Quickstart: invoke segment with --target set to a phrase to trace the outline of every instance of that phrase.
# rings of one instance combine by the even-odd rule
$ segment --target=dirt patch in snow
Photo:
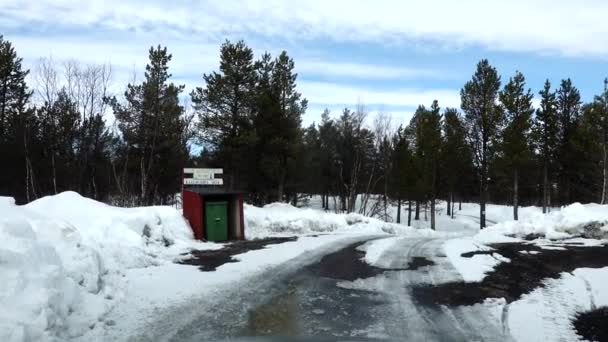
[[[363,279],[376,276],[387,270],[367,264],[364,260],[365,252],[356,249],[368,241],[363,242],[357,243],[333,253],[326,255],[317,263],[307,266],[312,273],[322,277],[351,281],[358,279]]]
[[[384,268],[373,266],[364,261],[365,253],[357,248],[369,241],[359,242],[337,252],[326,255],[317,263],[308,266],[308,269],[318,276],[340,280],[351,281],[373,277],[385,272],[396,271],[417,270],[422,267],[435,265],[434,262],[423,257],[414,257],[409,263],[407,268]]]
[[[245,253],[249,251],[262,249],[269,245],[283,243],[297,240],[297,237],[282,237],[278,238],[272,238],[231,242],[219,250],[196,250],[189,253],[190,257],[184,260],[179,261],[178,263],[188,265],[199,266],[200,270],[205,272],[214,271],[220,266],[226,263],[238,262],[239,260],[233,258],[234,255]]]
[[[423,257],[413,257],[411,261],[409,262],[407,270],[417,270],[422,267],[431,266],[432,266],[436,264],[431,260],[427,259]]]
[[[495,250],[464,253],[462,257],[471,257],[482,254],[489,255],[496,253],[511,260],[508,262],[502,262],[480,282],[467,283],[463,282],[454,282],[436,285],[429,285],[417,286],[412,289],[414,297],[419,303],[426,305],[446,305],[455,306],[481,303],[488,298],[505,298],[509,303],[519,299],[523,295],[531,292],[535,289],[542,286],[546,279],[559,278],[561,272],[570,272],[578,268],[600,268],[608,266],[608,246],[583,247],[564,244],[551,245],[557,249],[544,249],[533,244],[509,243],[490,245]]]
[[[608,341],[608,323],[608,307],[598,309],[584,313],[579,313],[573,323],[578,335],[582,336],[585,339],[591,341]]]

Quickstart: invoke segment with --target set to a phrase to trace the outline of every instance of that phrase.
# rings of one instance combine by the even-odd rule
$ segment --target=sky
[[[142,78],[149,47],[160,44],[167,47],[173,58],[169,66],[173,82],[185,85],[188,92],[195,87],[204,85],[201,75],[219,69],[219,46],[226,40],[245,40],[257,57],[267,51],[277,56],[284,49],[294,59],[298,76],[298,89],[309,101],[309,107],[303,118],[304,126],[319,121],[324,108],[329,108],[337,117],[342,109],[364,103],[371,116],[379,112],[389,114],[395,123],[407,123],[419,104],[429,105],[437,98],[441,107],[460,107],[460,88],[470,79],[479,60],[486,58],[499,70],[504,85],[516,70],[523,72],[536,97],[546,78],[557,88],[561,79],[571,78],[581,92],[584,101],[589,101],[603,89],[603,80],[608,74],[608,22],[605,17],[608,12],[608,2],[601,0],[516,0],[504,1],[482,0],[427,0],[423,1],[395,0],[243,0],[189,1],[129,0],[47,1],[0,0],[0,34],[13,43],[26,67],[33,69],[40,57],[51,57],[56,61],[73,59],[86,63],[111,63],[113,72],[113,90],[118,96],[136,72]]]

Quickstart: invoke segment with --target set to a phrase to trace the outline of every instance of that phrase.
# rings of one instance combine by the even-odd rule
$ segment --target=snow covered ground
[[[594,204],[583,205],[576,203],[545,215],[531,210],[518,221],[507,220],[493,225],[472,236],[449,240],[444,245],[444,249],[451,262],[466,282],[479,282],[500,263],[511,261],[497,253],[462,257],[462,253],[492,250],[487,244],[507,242],[522,242],[524,238],[534,236],[538,238],[530,243],[543,249],[565,249],[555,245],[571,243],[583,246],[595,246],[608,243],[608,240],[589,239],[583,237],[590,235],[589,224],[593,223],[594,231],[590,233],[600,236],[608,230],[608,207]],[[571,272],[563,272],[558,279],[550,279],[543,282],[543,286],[507,305],[505,299],[488,299],[485,303],[496,315],[496,319],[502,322],[507,327],[514,338],[519,341],[538,341],[579,340],[573,329],[572,321],[576,313],[583,312],[608,305],[608,292],[605,285],[608,281],[608,267],[603,268],[579,268]]]
[[[272,203],[261,208],[249,205],[245,205],[246,233],[247,239],[260,238],[271,236],[288,236],[327,233],[353,233],[406,235],[411,234],[421,234],[435,235],[439,234],[428,229],[416,229],[400,224],[391,223],[357,214],[338,214],[310,208],[297,208],[285,203]]]
[[[126,209],[114,207],[85,198],[71,191],[53,196],[45,197],[23,206],[17,206],[12,198],[0,197],[0,282],[0,341],[62,340],[74,338],[85,340],[104,338],[121,339],[145,324],[147,319],[157,321],[159,310],[181,305],[196,296],[208,296],[244,277],[250,276],[315,249],[324,248],[341,241],[369,235],[435,236],[439,233],[424,229],[419,230],[358,215],[331,214],[309,209],[299,209],[283,204],[275,204],[260,208],[246,206],[246,235],[248,239],[276,236],[300,236],[299,240],[236,256],[243,262],[221,265],[216,272],[202,273],[196,267],[174,264],[187,251],[222,248],[222,244],[194,241],[190,228],[179,211],[169,207],[155,207]],[[304,237],[311,234],[323,234],[317,237]]]
[[[215,246],[194,241],[190,229],[179,212],[167,207],[157,207],[128,209],[116,208],[82,197],[74,192],[67,192],[43,198],[24,206],[15,206],[13,198],[1,197],[0,202],[0,288],[0,341],[23,341],[65,339],[75,337],[106,323],[105,317],[125,294],[123,290],[125,273],[130,269],[142,268],[170,262],[176,255],[191,248],[214,248]]]
[[[437,231],[428,230],[428,221],[416,221],[413,228],[355,214],[337,214],[314,209],[314,200],[303,210],[284,204],[273,204],[260,208],[246,205],[245,210],[247,240],[275,236],[300,236],[297,240],[234,256],[241,262],[224,264],[212,272],[201,272],[195,267],[174,263],[190,250],[220,249],[224,244],[196,242],[189,227],[179,211],[169,207],[117,208],[88,199],[70,191],[39,199],[25,206],[16,206],[12,198],[0,197],[0,334],[0,341],[63,340],[126,340],[152,328],[163,317],[186,315],[180,309],[189,303],[210,300],[272,268],[313,254],[374,236],[390,237],[367,245],[365,260],[372,265],[382,265],[382,252],[410,237],[446,240],[443,252],[467,282],[479,281],[498,264],[509,260],[493,254],[462,258],[461,253],[487,249],[487,243],[519,241],[527,235],[534,234],[553,239],[571,239],[581,234],[585,223],[597,221],[596,233],[608,230],[604,223],[608,220],[608,208],[604,206],[575,204],[544,216],[536,207],[521,208],[519,222],[511,222],[512,208],[488,205],[487,216],[494,226],[478,232],[478,205],[465,203],[453,219],[444,214],[444,205],[438,205]],[[608,304],[608,295],[600,286],[608,277],[608,269],[578,269],[509,305],[509,327],[518,331],[538,330],[517,339],[528,340],[550,336],[549,330],[537,329],[538,321],[521,319],[523,312],[540,315],[544,326],[568,328],[564,320],[576,312]],[[548,304],[537,304],[540,297],[563,302],[553,311]],[[485,303],[494,312],[502,312],[500,299]],[[396,217],[396,207],[390,207],[390,217]],[[545,240],[538,240],[537,244],[550,248]],[[592,244],[591,240],[578,238],[578,242]],[[407,218],[404,207],[402,218]]]
[[[531,293],[523,296],[523,298],[508,305],[507,312],[508,327],[512,336],[519,341],[575,341],[581,339],[575,332],[572,322],[577,313],[596,309],[597,307],[608,306],[608,293],[606,286],[608,279],[608,267],[599,269],[580,268],[571,273],[563,273],[559,279],[552,279],[545,282],[544,287],[538,288]]]
[[[453,219],[447,215],[447,203],[444,201],[438,201],[436,205],[436,229],[440,232],[456,232],[460,234],[475,235],[479,230],[479,204],[473,203],[469,203],[455,204],[455,217]],[[513,216],[513,208],[509,206],[488,204],[486,206],[486,218],[489,225],[501,222],[512,220]],[[412,227],[425,229],[430,228],[430,208],[423,206],[420,209],[420,220],[417,221],[413,219],[414,213],[414,205],[412,205]],[[542,208],[532,206],[530,207],[519,207],[519,214],[520,219],[524,219],[542,214]],[[321,200],[321,196],[312,196],[299,205],[304,208],[322,210]],[[390,203],[387,209],[387,214],[389,221],[396,222],[398,208],[394,203]],[[401,214],[401,219],[402,223],[407,222],[407,203],[402,203]],[[357,197],[356,212],[359,212],[361,208],[362,196]],[[368,207],[372,206],[373,202],[379,198],[375,197],[369,200]],[[330,208],[334,209],[334,202],[330,198]],[[551,211],[559,211],[559,208],[552,208]]]

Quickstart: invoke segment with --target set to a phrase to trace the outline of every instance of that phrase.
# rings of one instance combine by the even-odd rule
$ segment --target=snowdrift
[[[444,250],[450,261],[459,272],[465,282],[476,282],[480,281],[501,262],[509,262],[507,258],[502,258],[496,253],[475,255],[471,257],[462,257],[463,253],[475,251],[488,251],[493,249],[486,245],[494,243],[511,242],[534,239],[533,243],[543,248],[555,248],[550,246],[552,240],[562,240],[578,238],[576,242],[583,245],[596,245],[608,238],[608,206],[595,204],[585,204],[576,203],[545,214],[531,207],[519,221],[508,220],[499,222],[480,231],[474,236],[448,240],[444,245]],[[499,211],[495,205],[495,213]]]
[[[388,223],[377,219],[367,217],[357,214],[338,214],[311,209],[300,209],[284,203],[272,203],[261,208],[249,205],[244,207],[246,224],[245,234],[247,239],[253,239],[274,236],[282,236],[305,235],[329,233],[354,233],[377,234],[412,235],[422,236],[421,235],[435,236],[439,234],[429,229],[416,229],[399,224]]]
[[[524,217],[518,221],[511,220],[498,223],[479,232],[475,238],[479,242],[497,242],[513,240],[509,238],[523,238],[529,236],[537,236],[553,240],[558,240],[576,237],[601,238],[608,238],[608,205],[589,204],[583,205],[579,203],[575,203],[544,215],[539,212]]]
[[[0,284],[0,341],[56,340],[78,336],[96,324],[104,324],[103,317],[115,304],[117,297],[121,297],[120,284],[124,269],[155,265],[171,258],[190,246],[196,246],[190,229],[178,211],[167,207],[157,207],[126,209],[112,207],[83,197],[73,192],[66,192],[61,194],[40,199],[24,206],[17,206],[12,198],[0,197]]]
[[[84,335],[89,330],[115,324],[108,316],[125,295],[127,271],[172,262],[182,253],[192,249],[214,249],[222,245],[195,241],[191,229],[178,210],[168,207],[117,208],[81,196],[73,192],[65,192],[57,195],[45,197],[23,206],[17,206],[12,198],[0,196],[0,269],[0,341],[63,340]],[[307,235],[320,233],[421,235],[436,236],[435,232],[425,229],[420,230],[400,225],[387,223],[355,214],[337,214],[308,209],[299,209],[286,204],[276,203],[262,208],[246,205],[246,237],[250,239],[277,236]]]

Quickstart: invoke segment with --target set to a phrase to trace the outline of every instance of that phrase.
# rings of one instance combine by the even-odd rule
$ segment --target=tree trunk
[[[452,197],[448,196],[447,203],[447,215],[450,216],[451,216],[451,198]]]
[[[514,182],[513,201],[513,210],[514,220],[518,220],[518,171],[516,168],[514,171]]]
[[[460,196],[459,201],[459,211],[463,210],[462,209],[462,198],[460,195],[459,198]]]
[[[401,223],[401,200],[399,197],[398,202],[397,219],[396,223]]]
[[[56,175],[55,156],[53,152],[51,157],[52,169],[52,175],[54,194],[57,194],[57,188]]]
[[[411,219],[412,205],[412,201],[410,200],[408,200],[408,226],[411,226]]]
[[[606,204],[608,193],[608,149],[606,140],[606,136],[603,145],[603,183],[602,190],[601,205]]]
[[[428,202],[425,201],[424,208],[424,218],[425,222],[428,222]]]
[[[283,182],[281,181],[280,180],[278,185],[277,192],[277,201],[279,202],[283,202]]]
[[[450,195],[452,208],[451,209],[451,218],[454,219],[454,203],[453,192],[451,192]]]
[[[543,168],[543,179],[542,200],[542,212],[545,213],[547,212],[548,189],[548,168],[547,161],[544,161]]]
[[[415,213],[415,217],[414,220],[419,220],[420,218],[420,202],[418,201],[416,201]]]
[[[435,230],[436,229],[435,224],[435,198],[431,199],[430,211],[431,221],[431,229]]]
[[[483,172],[483,173],[480,184],[480,229],[481,229],[485,228],[486,224],[486,191],[486,184],[487,182],[485,172]]]

